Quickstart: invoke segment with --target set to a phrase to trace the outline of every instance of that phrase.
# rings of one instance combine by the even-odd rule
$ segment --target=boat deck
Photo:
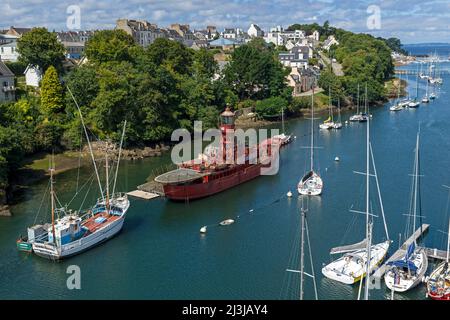
[[[101,212],[91,217],[84,222],[82,226],[88,229],[90,233],[92,233],[96,231],[100,228],[107,224],[111,223],[121,218],[119,216],[107,214],[106,212]],[[99,218],[103,218],[107,219],[101,222],[96,222],[95,220]]]
[[[389,262],[398,260],[404,257],[406,253],[406,251],[410,244],[422,237],[429,228],[429,224],[422,224],[422,226],[415,231],[403,244],[386,262],[377,269],[373,275],[373,277],[379,279],[383,277],[387,269],[387,263]]]

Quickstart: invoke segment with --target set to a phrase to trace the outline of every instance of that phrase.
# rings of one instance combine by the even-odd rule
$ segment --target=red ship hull
[[[434,300],[450,300],[450,293],[448,293],[441,295],[435,294],[431,292],[428,292],[428,297]]]
[[[244,165],[208,175],[206,179],[197,183],[178,185],[167,184],[163,186],[165,196],[171,200],[182,201],[198,199],[213,195],[253,179],[261,175],[262,164],[255,164],[253,165]]]

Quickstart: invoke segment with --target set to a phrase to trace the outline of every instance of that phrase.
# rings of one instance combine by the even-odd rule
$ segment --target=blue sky
[[[68,0],[0,0],[0,28],[7,28],[12,25],[25,27],[34,26],[44,26],[52,30],[66,30],[67,8],[71,5],[78,5],[81,11],[81,30],[90,29],[113,28],[117,18],[145,19],[163,27],[175,22],[190,24],[193,28],[201,28],[208,24],[215,25],[220,28],[227,27],[240,27],[247,29],[250,23],[258,23],[264,30],[276,25],[288,26],[293,23],[304,23],[317,22],[321,24],[327,19],[333,25],[357,32],[365,32],[384,37],[396,36],[404,43],[435,42],[450,42],[450,0],[410,0],[406,1],[390,0],[377,1],[353,0],[207,0],[180,1],[176,0]],[[367,20],[374,12],[366,12],[371,4],[380,7],[381,24],[379,29],[368,29]]]

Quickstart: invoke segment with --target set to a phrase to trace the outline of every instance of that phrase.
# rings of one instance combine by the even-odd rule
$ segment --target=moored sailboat
[[[423,249],[417,248],[417,244],[415,241],[409,244],[404,258],[399,260],[391,261],[387,264],[390,268],[386,272],[384,277],[386,285],[390,290],[397,292],[404,292],[413,288],[419,284],[422,280],[428,267],[428,259]],[[417,212],[418,210],[419,182],[419,133],[417,134],[416,145],[414,167],[412,186],[412,193],[410,209],[411,213],[408,216],[412,217],[412,232],[415,232]]]
[[[322,268],[323,275],[328,278],[346,284],[353,284],[361,280],[365,277],[367,278],[366,287],[366,292],[365,297],[368,298],[368,284],[370,275],[375,269],[384,259],[387,253],[391,241],[389,240],[376,244],[372,244],[372,229],[373,225],[372,218],[373,214],[369,212],[370,210],[369,195],[370,185],[369,181],[371,176],[375,176],[377,187],[387,240],[389,239],[379,187],[375,164],[369,137],[369,119],[367,129],[366,170],[364,174],[366,177],[366,208],[365,212],[353,211],[357,213],[363,213],[366,217],[366,234],[364,239],[358,243],[334,248],[329,252],[332,254],[345,254]],[[370,174],[370,158],[372,162],[374,174]]]
[[[299,194],[304,195],[321,195],[323,187],[323,183],[322,179],[319,174],[315,172],[313,168],[314,166],[314,89],[313,89],[311,101],[311,134],[310,157],[310,169],[302,178],[298,184],[297,190]]]

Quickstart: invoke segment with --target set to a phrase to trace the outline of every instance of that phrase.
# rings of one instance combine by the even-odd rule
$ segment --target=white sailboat
[[[366,276],[366,290],[365,297],[368,298],[368,285],[370,275],[375,269],[384,259],[387,253],[391,241],[389,240],[376,244],[372,244],[372,228],[373,224],[372,219],[373,215],[370,211],[369,195],[370,185],[370,177],[374,176],[376,181],[378,193],[384,224],[387,240],[389,237],[385,219],[374,159],[369,137],[369,123],[367,127],[366,168],[366,173],[363,174],[366,176],[366,207],[365,212],[356,211],[352,210],[353,212],[362,213],[366,216],[366,231],[365,238],[360,242],[355,244],[338,247],[331,249],[330,254],[338,254],[345,253],[342,257],[330,263],[322,268],[323,275],[328,278],[346,284],[353,284],[361,280]],[[372,161],[374,174],[370,173],[370,161]]]
[[[420,103],[418,95],[418,91],[419,75],[418,71],[417,69],[416,84],[416,93],[415,97],[412,101],[408,103],[408,108],[415,108],[419,107]]]
[[[368,105],[368,100],[367,87],[367,83],[365,86],[365,112],[363,113],[361,113],[361,119],[360,117],[359,122],[367,122],[369,120]]]
[[[423,97],[421,102],[424,103],[429,103],[428,88],[429,90],[429,83],[427,80],[426,87],[426,92],[424,97]]]
[[[400,97],[401,79],[401,75],[399,75],[399,84],[397,88],[397,98],[393,105],[390,107],[390,111],[398,111],[403,110],[404,106],[404,105],[400,103]]]
[[[334,122],[333,127],[335,129],[341,129],[343,125],[342,126],[341,116],[340,99],[339,97],[338,100],[338,107],[337,105],[338,113],[338,121],[336,122]]]
[[[284,114],[284,109],[283,106],[281,110],[282,124],[282,133],[274,136],[271,138],[279,141],[280,145],[285,145],[291,142],[292,140],[292,135],[286,135],[285,133]]]
[[[328,130],[333,128],[334,126],[333,112],[332,108],[331,97],[331,90],[329,87],[329,116],[324,122],[319,125],[319,128],[322,129]]]
[[[357,88],[357,112],[349,118],[349,121],[355,122],[357,121],[361,121],[362,117],[362,116],[359,111],[360,97],[359,92],[360,94],[360,88],[358,83]]]
[[[310,158],[310,169],[303,177],[298,184],[297,190],[299,194],[304,195],[314,195],[316,196],[322,193],[323,186],[323,182],[319,174],[315,172],[313,168],[314,164],[314,88],[312,93],[311,112],[311,135]]]
[[[387,287],[391,290],[397,292],[404,292],[418,285],[422,280],[428,267],[428,261],[426,253],[421,249],[417,248],[417,244],[415,241],[409,245],[403,259],[389,262],[388,265],[390,267],[385,274],[385,282]],[[416,227],[416,220],[418,208],[417,203],[417,199],[419,192],[419,133],[417,134],[415,156],[412,189],[413,194],[410,209],[412,217],[412,223],[413,227],[412,232],[414,232]]]

